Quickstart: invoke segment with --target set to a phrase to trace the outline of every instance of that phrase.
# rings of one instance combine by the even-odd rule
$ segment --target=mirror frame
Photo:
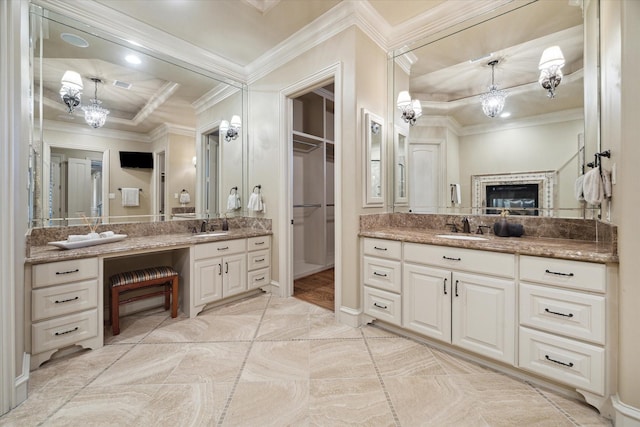
[[[363,122],[363,132],[365,144],[365,151],[363,173],[363,194],[365,194],[364,203],[364,207],[384,206],[385,197],[385,147],[386,147],[384,135],[385,130],[384,119],[377,115],[363,108],[362,110]],[[374,135],[372,128],[375,124],[380,125],[376,134],[380,139],[380,146],[378,151],[379,159],[374,159]],[[378,177],[377,182],[379,185],[380,190],[379,194],[375,194],[373,190],[373,186],[376,182],[374,175],[374,162],[378,160]]]

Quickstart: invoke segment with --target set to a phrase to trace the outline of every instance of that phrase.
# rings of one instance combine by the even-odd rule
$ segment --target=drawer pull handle
[[[259,242],[255,242],[254,245],[262,245],[266,243],[263,241]]]
[[[387,248],[380,247],[374,246],[374,249],[378,250],[387,251]]]
[[[74,327],[76,328],[67,331],[61,332],[56,332],[55,335],[58,336],[59,336],[71,333],[76,331],[80,328],[78,327]]]
[[[265,260],[265,258],[260,258],[262,259],[256,259],[255,262],[264,262]]]
[[[455,296],[458,297],[459,297],[458,290],[458,286],[459,280],[456,280],[455,283]]]
[[[556,312],[548,309],[549,308],[545,308],[545,312],[556,315],[560,316],[569,317],[569,318],[573,317],[573,313],[565,314],[560,312]]]
[[[253,281],[257,281],[256,282],[265,280],[265,277],[263,276],[259,278],[257,278]]]
[[[388,307],[384,305],[379,304],[376,302],[375,301],[373,305],[378,308],[385,309],[385,311]]]
[[[229,270],[228,262],[225,262],[225,274],[228,274]]]
[[[76,297],[63,300],[56,300],[55,303],[56,304],[69,302],[74,301],[79,299],[79,297],[77,295]]]
[[[222,265],[221,263],[217,264],[219,265],[219,274],[221,277],[222,273]]]
[[[218,251],[227,250],[230,248],[228,247],[220,247],[222,248],[217,248]]]
[[[448,260],[457,261],[461,261],[461,258],[455,258],[451,257],[443,256],[443,259]]]
[[[551,358],[547,355],[545,355],[545,359],[555,363],[558,364],[569,367],[573,367],[575,365],[571,362],[567,363],[561,361],[555,360]]]
[[[444,295],[447,295],[447,278],[444,278]]]
[[[573,277],[575,275],[572,273],[566,273],[550,271],[551,270],[546,269],[545,271],[546,273],[556,275],[569,277]]]
[[[379,273],[375,271],[374,270],[373,275],[375,275],[381,277],[387,277],[387,274],[385,273]]]
[[[79,269],[75,269],[73,270],[65,271],[61,272],[57,272],[54,274],[59,275],[70,274],[79,272]]]

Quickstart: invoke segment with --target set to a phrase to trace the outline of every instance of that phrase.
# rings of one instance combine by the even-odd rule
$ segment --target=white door
[[[449,343],[451,342],[451,271],[405,263],[403,271],[403,287],[402,308],[403,324],[406,328],[430,337]]]
[[[195,290],[194,288],[195,297],[194,306],[200,306],[215,301],[222,298],[223,269],[222,258],[207,258],[209,259],[198,260],[194,262],[195,276]]]
[[[461,273],[453,273],[452,318],[452,343],[456,345],[497,360],[511,364],[515,364],[515,281]]]
[[[424,143],[409,143],[409,194],[410,208],[412,212],[421,213],[436,213],[439,204],[440,172],[440,148],[439,144]]]
[[[92,188],[91,171],[91,161],[87,159],[68,158],[68,173],[67,186],[68,190],[67,195],[67,213],[70,218],[80,218],[83,216],[91,217]]]

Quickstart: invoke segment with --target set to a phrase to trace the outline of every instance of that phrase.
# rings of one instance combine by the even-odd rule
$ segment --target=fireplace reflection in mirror
[[[539,216],[538,207],[539,207],[538,194],[538,184],[507,184],[503,185],[486,185],[486,198],[487,214],[499,214],[503,209],[507,209],[510,215],[520,215]]]

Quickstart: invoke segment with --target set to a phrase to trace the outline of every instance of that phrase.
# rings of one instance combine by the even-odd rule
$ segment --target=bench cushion
[[[125,285],[140,282],[162,278],[170,278],[179,274],[172,267],[164,266],[160,267],[155,267],[120,273],[114,275],[110,277],[110,281],[112,287]]]

